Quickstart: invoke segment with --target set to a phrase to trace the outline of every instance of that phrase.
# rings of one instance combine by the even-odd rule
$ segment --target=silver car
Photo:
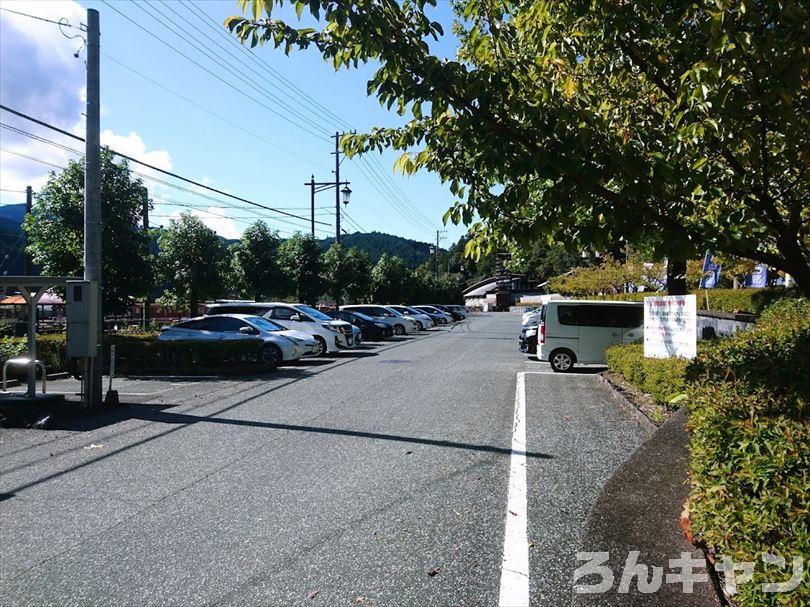
[[[272,367],[276,367],[286,362],[294,361],[306,356],[316,356],[320,350],[318,342],[308,334],[286,329],[271,321],[255,315],[239,314],[222,314],[222,315],[198,317],[164,328],[158,337],[159,341],[212,341],[253,339],[262,341],[262,361]]]
[[[392,305],[386,306],[415,321],[420,331],[435,326],[435,323],[431,317],[424,312],[408,306],[402,305]]]

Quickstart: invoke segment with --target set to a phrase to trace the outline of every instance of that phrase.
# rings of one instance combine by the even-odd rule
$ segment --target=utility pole
[[[315,187],[314,174],[312,174],[309,184],[311,192],[311,198],[310,202],[311,208],[311,234],[314,238],[315,234]]]
[[[340,149],[339,147],[341,134],[337,131],[334,136],[335,140],[335,211],[336,215],[335,219],[336,239],[336,243],[340,243],[341,236],[340,217]]]
[[[344,133],[336,132],[334,136],[335,140],[335,151],[330,153],[335,154],[335,178],[333,182],[316,182],[313,174],[309,182],[305,182],[304,185],[310,187],[311,225],[311,232],[314,237],[315,233],[315,194],[331,188],[335,188],[335,242],[340,244],[342,231],[340,221],[340,210],[341,196],[344,206],[350,202],[351,189],[348,187],[350,183],[349,181],[340,182],[340,139]],[[341,185],[345,186],[341,191],[340,187]]]
[[[447,230],[437,230],[436,233],[435,258],[435,274],[437,279],[439,276],[439,242],[445,238],[443,235]]]
[[[23,254],[23,265],[24,263],[23,274],[29,277],[32,273],[32,264],[31,257],[28,251],[28,239],[25,235]],[[32,186],[26,186],[26,205],[25,216],[27,217],[32,213],[33,193]]]
[[[84,245],[84,280],[94,282],[93,286],[98,292],[97,322],[98,340],[95,357],[91,358],[86,366],[87,371],[83,379],[84,384],[85,406],[98,406],[102,401],[102,353],[103,315],[101,303],[102,260],[101,241],[101,180],[100,157],[100,43],[99,12],[94,9],[87,9],[86,114]]]
[[[151,246],[151,240],[149,237],[149,202],[148,191],[146,187],[141,187],[142,201],[142,228],[147,238],[148,246]],[[146,330],[147,324],[151,317],[151,302],[150,293],[147,293],[143,303],[142,321],[144,330]]]

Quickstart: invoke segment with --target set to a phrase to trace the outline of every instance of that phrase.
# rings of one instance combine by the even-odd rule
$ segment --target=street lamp
[[[343,189],[341,191],[342,197],[342,201],[344,205],[348,205],[349,204],[352,191],[348,186],[349,185],[345,185]]]

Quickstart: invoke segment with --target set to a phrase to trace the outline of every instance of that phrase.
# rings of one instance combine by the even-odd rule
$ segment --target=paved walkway
[[[593,594],[574,594],[574,607],[636,606],[685,607],[712,607],[720,605],[714,586],[706,574],[704,554],[685,540],[679,522],[682,507],[688,496],[687,474],[688,470],[688,435],[685,428],[686,412],[682,409],[671,418],[627,460],[605,486],[589,518],[580,548],[584,552],[606,552],[610,555],[606,563],[614,577],[614,583],[607,591]],[[625,592],[620,591],[622,576],[627,574],[626,560],[632,551],[638,551],[637,563],[647,565],[643,577],[645,583],[651,579],[649,566],[663,568],[663,577],[657,592],[645,593],[639,592],[638,579],[628,579]],[[667,574],[678,573],[669,560],[680,558],[683,552],[696,562],[695,574],[704,580],[695,584],[691,593],[685,593],[683,584],[667,580]],[[599,574],[578,579],[578,584],[589,585],[600,583]]]

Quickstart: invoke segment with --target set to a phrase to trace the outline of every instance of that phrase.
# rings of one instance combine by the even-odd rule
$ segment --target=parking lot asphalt
[[[115,380],[125,406],[46,430],[0,429],[0,605],[392,605],[498,605],[506,519],[517,373],[525,371],[526,441],[530,601],[532,605],[569,605],[576,544],[585,518],[603,482],[643,439],[643,434],[613,403],[604,387],[588,374],[559,376],[517,352],[518,314],[477,314],[461,324],[283,368],[275,374],[250,378],[151,378]],[[73,392],[78,386],[67,380],[50,385],[52,391]]]

